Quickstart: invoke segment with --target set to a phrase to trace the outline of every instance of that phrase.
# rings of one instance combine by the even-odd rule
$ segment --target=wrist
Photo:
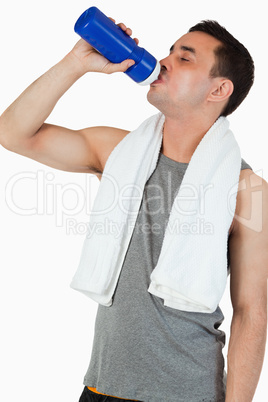
[[[74,78],[78,79],[84,75],[87,71],[77,56],[71,51],[63,58],[62,62],[66,63],[67,67],[70,71],[73,74]]]

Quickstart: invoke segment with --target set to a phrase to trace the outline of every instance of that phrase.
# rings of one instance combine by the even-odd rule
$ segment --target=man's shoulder
[[[230,234],[236,231],[245,229],[246,228],[254,230],[258,230],[263,220],[263,209],[268,203],[268,185],[267,181],[255,173],[250,169],[243,169],[240,173],[237,195],[235,212],[230,231]]]
[[[99,180],[103,171],[106,163],[110,155],[113,150],[125,137],[125,136],[131,131],[113,127],[99,127],[95,127],[94,136],[94,146],[100,165],[101,169],[101,173],[99,177]]]

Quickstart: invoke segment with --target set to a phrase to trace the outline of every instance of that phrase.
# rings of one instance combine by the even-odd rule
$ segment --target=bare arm
[[[239,187],[234,227],[229,241],[230,259],[230,283],[231,299],[233,307],[233,314],[227,359],[228,363],[227,377],[226,402],[252,402],[259,379],[263,363],[267,332],[267,294],[268,260],[268,183],[255,174],[247,172]]]
[[[101,72],[109,74],[114,72],[125,71],[133,61],[127,60],[119,64],[112,64],[81,38],[71,51],[58,63],[30,85],[4,112],[0,118],[0,144],[9,150],[31,158],[48,165],[63,170],[94,173],[101,171],[105,162],[104,154],[112,150],[115,145],[126,135],[128,131],[110,127],[91,127],[86,129],[74,130],[45,123],[58,101],[69,88],[81,77],[88,72]],[[126,28],[124,24],[118,24],[126,33],[131,34],[131,30]]]

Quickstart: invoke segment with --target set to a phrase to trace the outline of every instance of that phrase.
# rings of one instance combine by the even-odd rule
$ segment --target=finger
[[[125,24],[123,23],[118,23],[117,25],[123,30],[125,31],[127,28]]]
[[[122,71],[126,71],[129,68],[135,64],[135,61],[131,59],[128,59],[126,60],[121,63],[122,69]]]
[[[132,30],[130,28],[126,28],[125,33],[129,35],[130,37],[132,34]]]
[[[132,34],[132,29],[127,27],[126,26],[124,23],[118,23],[120,24],[116,24],[128,35],[131,36]],[[140,41],[136,38],[134,38],[134,39],[137,45],[139,42]],[[108,18],[113,21],[115,24],[115,19],[114,19],[110,17]]]
[[[135,61],[130,59],[127,59],[120,63],[108,63],[105,67],[105,68],[104,72],[109,74],[117,72],[124,72],[133,65],[135,64]]]
[[[118,23],[120,24],[117,24],[124,32],[130,36],[132,35],[132,29],[128,27],[125,27],[127,26],[123,23]]]

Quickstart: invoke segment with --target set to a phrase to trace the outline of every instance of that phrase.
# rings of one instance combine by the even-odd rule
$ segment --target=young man
[[[212,314],[189,312],[165,307],[162,300],[147,292],[150,274],[158,259],[164,234],[162,229],[159,233],[139,231],[140,225],[159,223],[163,229],[172,204],[166,195],[171,191],[173,199],[197,145],[219,117],[228,115],[234,111],[246,96],[253,82],[254,68],[252,60],[246,49],[223,28],[212,20],[197,25],[172,45],[169,55],[161,61],[161,72],[157,81],[151,84],[147,100],[165,115],[162,146],[157,166],[145,187],[141,207],[116,289],[112,307],[99,306],[95,327],[95,335],[90,365],[84,380],[85,387],[79,402],[96,401],[138,400],[142,401],[195,402],[205,401],[248,402],[252,401],[262,367],[266,338],[267,316],[267,298],[266,287],[268,260],[268,183],[252,172],[249,165],[242,161],[235,215],[229,231],[229,255],[231,294],[233,313],[228,358],[227,384],[224,377],[224,363],[222,351],[225,341],[225,333],[218,329],[224,318],[219,306]],[[75,81],[88,72],[112,73],[125,70],[134,62],[127,60],[118,65],[110,63],[87,43],[81,39],[63,59],[27,88],[0,117],[0,142],[5,148],[55,168],[75,172],[94,173],[100,179],[110,153],[130,131],[109,127],[92,127],[76,131],[45,123],[56,103]],[[259,210],[259,203],[253,202],[254,191],[261,191],[263,209]],[[133,33],[123,24],[118,24],[128,35]],[[162,189],[161,197],[155,195],[155,188]],[[262,229],[258,229],[259,218]],[[168,189],[167,174],[170,180]]]

